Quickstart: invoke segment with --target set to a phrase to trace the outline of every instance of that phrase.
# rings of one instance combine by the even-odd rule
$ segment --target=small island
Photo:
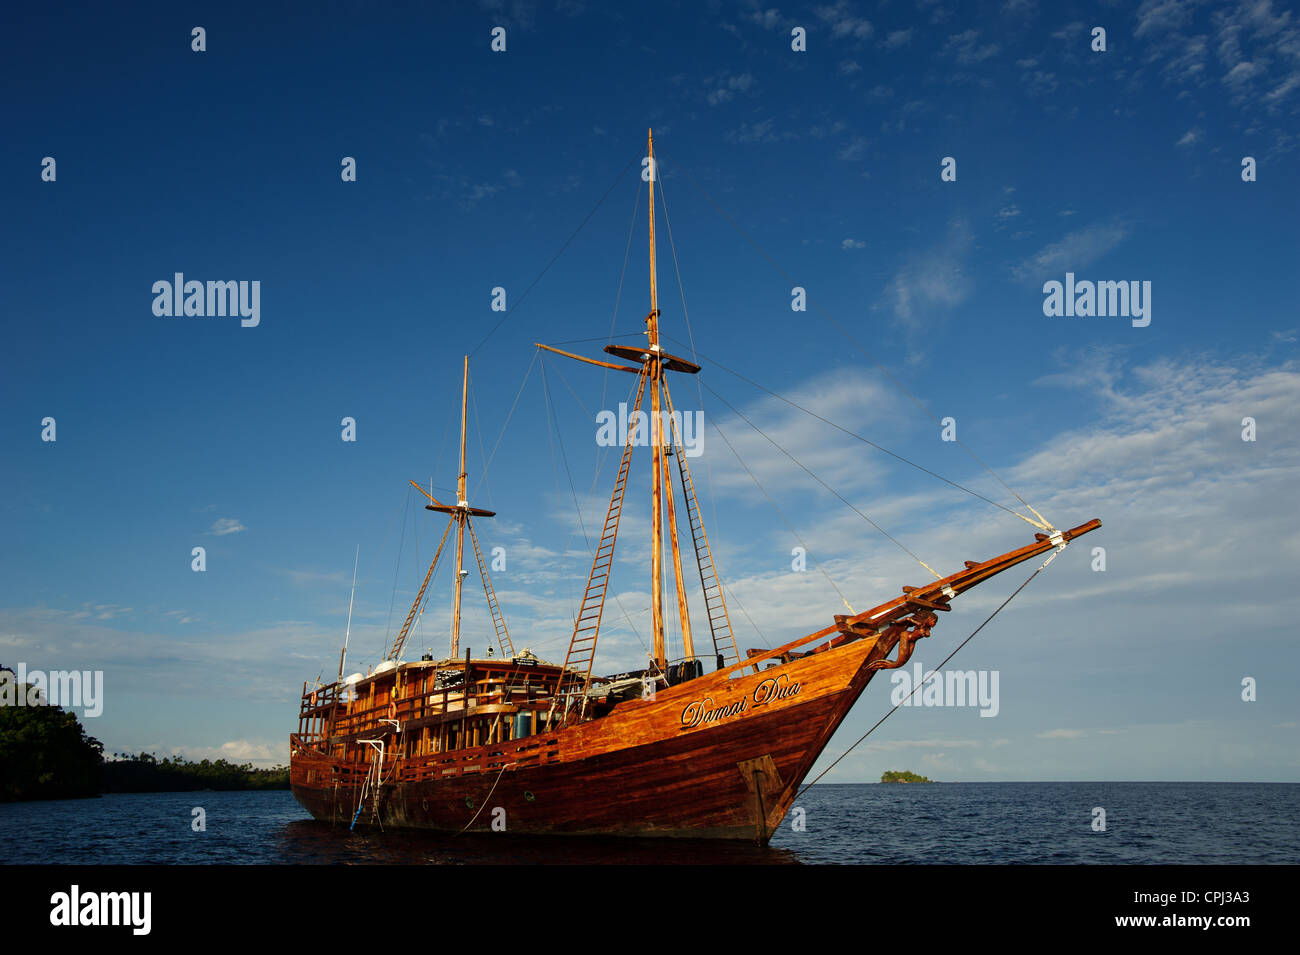
[[[925,777],[918,775],[910,771],[887,771],[882,774],[881,783],[928,783],[933,781]]]

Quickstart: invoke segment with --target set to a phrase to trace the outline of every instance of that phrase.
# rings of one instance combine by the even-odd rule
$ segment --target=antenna
[[[341,653],[339,667],[338,680],[342,680],[348,643],[350,638],[350,623],[352,614],[358,562],[359,562],[359,543],[354,558],[354,574],[352,584],[352,589],[350,598],[346,632],[345,633],[345,643]]]

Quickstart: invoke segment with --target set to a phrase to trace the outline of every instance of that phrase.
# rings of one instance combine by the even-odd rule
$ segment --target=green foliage
[[[234,764],[225,760],[190,762],[180,756],[159,758],[146,752],[138,755],[114,754],[114,759],[104,760],[102,742],[88,736],[75,715],[55,705],[0,705],[0,802],[10,801],[92,797],[104,792],[152,792],[212,790],[260,790],[289,788],[289,768],[284,766],[256,770],[251,764]],[[28,686],[19,684],[17,691],[26,701]]]
[[[250,764],[235,764],[222,759],[194,762],[185,760],[182,756],[158,758],[149,752],[136,755],[114,754],[116,758],[104,762],[104,792],[151,792],[213,790],[217,791],[283,789],[289,788],[289,769],[280,765],[269,769],[256,769]]]
[[[47,705],[31,706],[2,705],[0,709],[0,801],[76,798],[95,796],[99,793],[103,744],[86,733],[74,714],[65,711],[60,707]],[[27,699],[28,686],[20,683],[16,691]]]
[[[918,775],[910,771],[886,771],[881,778],[881,783],[927,783],[933,781],[925,777]]]

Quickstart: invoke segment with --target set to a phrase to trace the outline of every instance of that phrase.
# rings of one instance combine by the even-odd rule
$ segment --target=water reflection
[[[534,836],[491,833],[442,834],[417,830],[353,831],[310,820],[296,820],[285,824],[276,832],[277,854],[282,862],[302,864],[387,864],[482,865],[599,864],[636,865],[784,865],[800,863],[791,850],[757,846],[749,842],[593,837]]]

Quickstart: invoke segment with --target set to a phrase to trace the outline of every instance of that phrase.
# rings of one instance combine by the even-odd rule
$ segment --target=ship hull
[[[316,819],[333,823],[449,831],[506,831],[516,834],[606,835],[767,841],[791,807],[803,779],[873,674],[865,665],[883,650],[870,639],[736,678],[712,674],[659,693],[654,701],[631,700],[600,719],[524,741],[538,757],[512,759],[511,744],[466,751],[442,757],[436,770],[413,761],[362,801],[359,779],[336,761],[302,748],[292,758],[292,787],[295,797]]]

